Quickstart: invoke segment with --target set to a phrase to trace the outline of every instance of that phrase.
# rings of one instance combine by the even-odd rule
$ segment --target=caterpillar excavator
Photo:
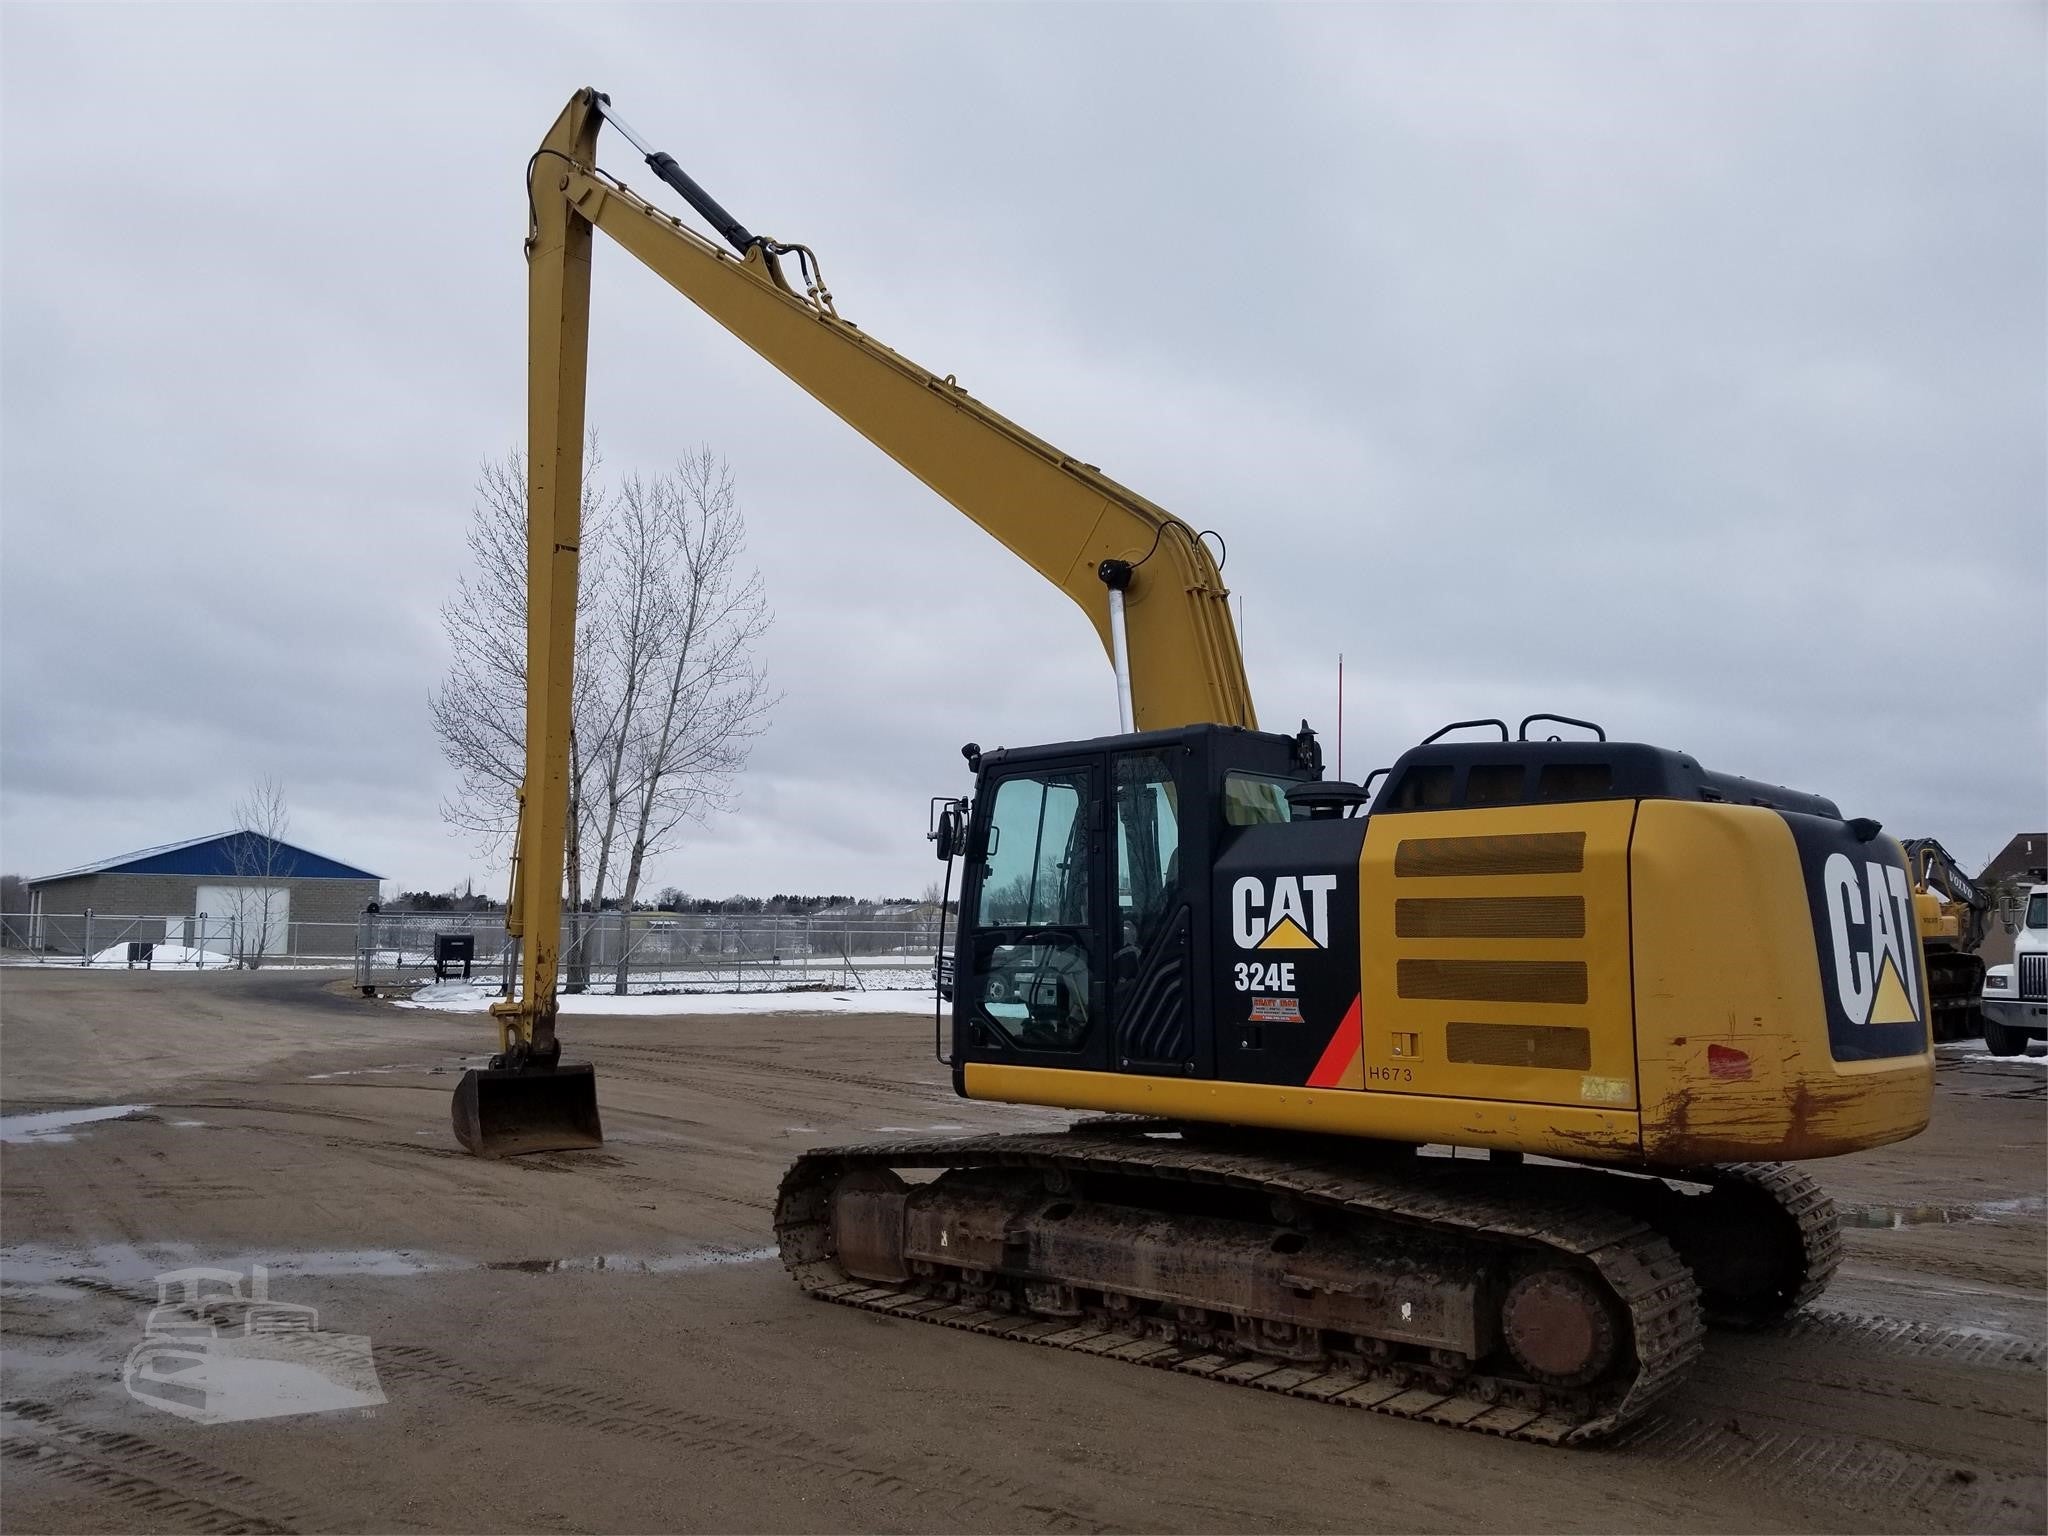
[[[1987,967],[1975,951],[1984,940],[1992,915],[1992,905],[1975,887],[1943,845],[1933,838],[1908,838],[1901,841],[1912,879],[1915,909],[1930,993],[1932,1038],[1938,1042],[1974,1039],[1984,1033],[1980,1001]]]
[[[455,1134],[482,1155],[595,1145],[602,1137],[592,1068],[563,1062],[555,1011],[591,263],[600,230],[1073,599],[1101,637],[1116,681],[1119,730],[1099,738],[965,753],[973,793],[936,800],[928,836],[962,876],[945,1060],[963,1097],[1086,1112],[1065,1132],[892,1140],[805,1152],[783,1178],[773,1221],[785,1266],[808,1294],[859,1308],[1536,1442],[1590,1441],[1631,1421],[1682,1379],[1710,1324],[1769,1325],[1821,1291],[1841,1251],[1834,1207],[1796,1163],[1910,1138],[1929,1118],[1933,1061],[1911,873],[1898,842],[1826,799],[1707,769],[1690,757],[1545,714],[1448,726],[1360,784],[1329,781],[1313,733],[1258,729],[1217,560],[1190,526],[877,342],[839,313],[810,249],[752,233],[587,89],[572,99],[528,164],[530,324],[528,757],[509,926],[522,939],[517,992],[494,1007],[501,1052],[456,1091]],[[725,249],[597,165],[605,122],[723,239]]]

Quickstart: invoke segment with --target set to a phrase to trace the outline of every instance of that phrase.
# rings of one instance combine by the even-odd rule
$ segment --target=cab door
[[[956,1041],[964,1059],[1083,1070],[1106,1070],[1111,1051],[1107,1004],[1109,968],[1103,940],[1105,901],[1100,759],[1024,764],[984,783],[970,842],[969,906],[956,961]]]
[[[1115,1031],[1115,1065],[1119,1070],[1148,1075],[1187,1075],[1195,1069],[1197,1039],[1190,984],[1194,958],[1193,911],[1185,888],[1182,828],[1183,774],[1189,754],[1184,746],[1155,746],[1111,754],[1108,822],[1111,871],[1109,994]]]

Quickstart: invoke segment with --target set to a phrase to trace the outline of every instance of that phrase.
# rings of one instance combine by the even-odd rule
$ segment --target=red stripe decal
[[[1338,1087],[1352,1061],[1362,1050],[1361,998],[1355,998],[1338,1025],[1305,1086],[1323,1088]]]

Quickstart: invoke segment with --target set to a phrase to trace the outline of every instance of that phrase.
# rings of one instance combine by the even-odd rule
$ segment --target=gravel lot
[[[19,968],[1,973],[0,1318],[6,1530],[1134,1530],[2041,1531],[2046,1520],[2044,1064],[1946,1052],[1933,1127],[1913,1143],[1815,1166],[1851,1220],[1850,1259],[1834,1289],[1794,1326],[1771,1335],[1718,1336],[1691,1384],[1614,1446],[1548,1450],[893,1320],[802,1299],[768,1252],[770,1199],[795,1150],[889,1130],[1046,1128],[1060,1115],[957,1101],[932,1053],[928,1016],[576,1017],[564,1032],[597,1065],[609,1141],[601,1152],[486,1163],[463,1156],[447,1130],[453,1076],[489,1047],[482,1019],[395,1009],[312,972],[146,975]],[[318,1307],[320,1329],[370,1339],[382,1405],[227,1423],[199,1423],[137,1402],[121,1378],[164,1269],[266,1265],[272,1300]]]

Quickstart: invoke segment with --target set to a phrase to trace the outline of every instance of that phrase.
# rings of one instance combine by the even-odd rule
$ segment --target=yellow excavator
[[[1979,1038],[1984,1031],[1980,999],[1987,967],[1976,951],[1984,939],[1992,917],[1992,904],[1976,888],[1942,844],[1931,838],[1908,838],[1901,841],[1908,862],[1930,996],[1932,1037],[1937,1043]]]
[[[806,1152],[784,1176],[774,1221],[784,1264],[809,1294],[873,1311],[1539,1442],[1588,1441],[1634,1419],[1683,1377],[1711,1322],[1768,1326],[1819,1293],[1841,1252],[1833,1205],[1794,1163],[1910,1138],[1928,1120],[1933,1061],[1911,876],[1899,843],[1823,798],[1722,773],[1561,716],[1455,722],[1357,785],[1327,780],[1314,733],[1258,730],[1217,559],[1190,526],[885,347],[839,314],[808,248],[754,235],[587,89],[575,95],[529,163],[530,384],[527,764],[509,926],[521,940],[518,993],[495,1006],[501,1053],[457,1089],[456,1135],[483,1155],[595,1145],[602,1138],[592,1069],[561,1061],[556,1003],[590,266],[601,230],[1073,599],[1102,637],[1116,681],[1119,730],[1096,739],[965,753],[973,793],[935,800],[929,835],[962,884],[942,1057],[963,1097],[1089,1112],[1064,1132],[896,1140]],[[598,167],[598,130],[608,121],[731,249],[705,238]]]

